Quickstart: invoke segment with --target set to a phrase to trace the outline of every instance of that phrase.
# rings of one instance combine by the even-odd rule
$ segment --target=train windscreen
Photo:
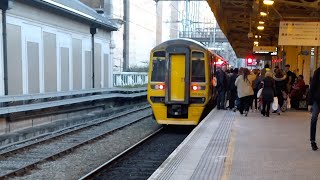
[[[191,81],[194,82],[205,82],[205,65],[204,60],[192,60],[192,68]]]
[[[153,60],[152,70],[151,81],[154,82],[164,82],[165,80],[165,69],[166,63],[165,63],[166,61],[162,59],[161,59],[158,58]]]

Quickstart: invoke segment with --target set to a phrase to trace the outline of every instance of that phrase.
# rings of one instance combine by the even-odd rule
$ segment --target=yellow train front
[[[201,44],[195,41],[187,39],[175,39],[164,42],[157,46],[151,51],[148,81],[148,100],[152,107],[153,113],[157,123],[162,124],[191,125],[197,125],[199,122],[205,108],[212,108],[214,96],[214,91],[212,83],[213,72],[216,57],[213,53]]]

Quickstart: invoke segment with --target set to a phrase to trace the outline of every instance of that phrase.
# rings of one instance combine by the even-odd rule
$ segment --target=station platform
[[[270,117],[264,117],[258,112],[249,112],[247,117],[231,111],[214,109],[208,115],[178,147],[157,170],[152,175],[149,180],[163,179],[182,180],[190,179],[199,180],[213,180],[217,179],[226,180],[245,180],[268,179],[283,180],[320,179],[320,151],[312,151],[310,145],[309,139],[310,113],[305,111],[298,111],[290,110],[280,115],[271,113]]]

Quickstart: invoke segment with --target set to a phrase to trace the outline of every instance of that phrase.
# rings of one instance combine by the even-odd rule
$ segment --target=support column
[[[127,71],[127,70],[129,67],[129,38],[130,30],[129,32],[130,18],[130,5],[129,0],[123,0],[124,14],[123,21],[124,19],[124,25],[123,42],[123,71]]]
[[[314,55],[317,57],[316,64],[316,68],[315,69],[319,68],[320,66],[320,46],[314,48],[317,49],[317,53]]]
[[[156,10],[157,14],[156,21],[156,43],[157,45],[161,43],[162,41],[162,14],[163,8],[163,4],[160,0],[160,2],[156,2]]]
[[[301,47],[301,53],[302,51],[306,51],[309,53],[306,55],[300,54],[298,59],[299,59],[298,63],[299,67],[299,74],[296,75],[298,75],[302,74],[304,76],[304,80],[306,84],[309,84],[310,80],[310,72],[311,56],[311,47]]]
[[[7,54],[7,38],[6,17],[6,9],[2,9],[2,31],[3,37],[3,58],[4,74],[4,95],[8,95],[8,71]]]
[[[295,46],[285,46],[284,49],[286,53],[286,62],[284,62],[285,65],[288,64],[291,66],[291,71],[292,71],[298,68],[298,55],[300,51],[300,48]]]

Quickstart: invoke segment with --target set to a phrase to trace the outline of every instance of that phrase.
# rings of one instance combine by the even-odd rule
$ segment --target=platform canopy
[[[243,58],[252,52],[255,39],[259,41],[259,46],[278,46],[279,28],[280,21],[285,21],[314,22],[320,22],[320,0],[274,0],[274,5],[265,5],[263,0],[207,0],[208,3],[217,20],[220,27],[226,36],[235,51],[237,56]],[[263,21],[264,30],[258,30],[259,21]],[[268,16],[261,16],[259,12],[266,12]]]

